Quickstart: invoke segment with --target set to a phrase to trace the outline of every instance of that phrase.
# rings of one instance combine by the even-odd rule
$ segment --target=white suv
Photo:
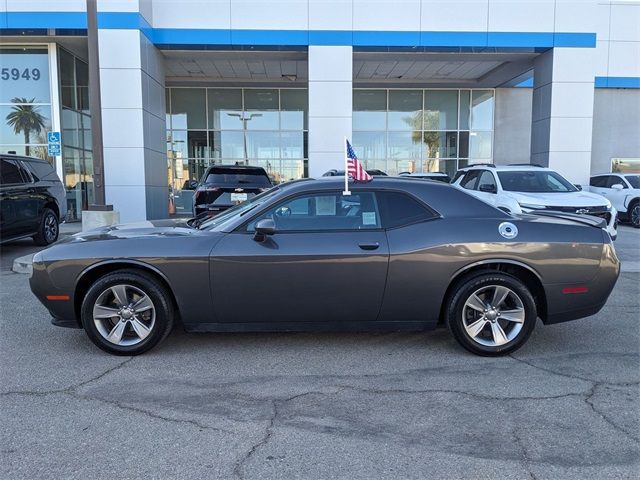
[[[511,213],[532,213],[544,211],[552,211],[591,215],[605,219],[607,223],[607,231],[614,240],[617,236],[616,223],[617,212],[609,200],[597,194],[581,191],[581,187],[576,187],[558,173],[551,169],[534,165],[520,165],[498,166],[491,164],[475,164],[458,171],[452,182],[453,185],[477,197],[498,208]]]
[[[629,222],[636,228],[640,228],[640,174],[628,174],[613,173],[593,176],[590,180],[590,191],[605,196],[613,205],[619,213],[620,219]]]

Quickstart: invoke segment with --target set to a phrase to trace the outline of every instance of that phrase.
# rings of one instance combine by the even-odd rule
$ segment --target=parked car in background
[[[344,170],[331,169],[323,174],[322,176],[325,177],[340,176],[344,176],[345,172]],[[366,171],[369,175],[374,176],[388,176],[386,173],[378,169],[367,169]]]
[[[446,324],[462,347],[481,355],[505,355],[526,343],[539,318],[547,325],[593,315],[603,307],[618,278],[620,267],[610,236],[603,230],[604,219],[554,211],[543,215],[510,215],[445,183],[376,176],[371,182],[351,184],[349,196],[343,196],[343,178],[312,179],[285,183],[209,219],[166,220],[107,227],[72,236],[34,256],[31,289],[53,316],[55,325],[82,328],[98,347],[119,356],[144,353],[166,337],[178,321],[187,331],[202,332],[369,330],[428,330]]]
[[[271,188],[273,185],[265,170],[260,167],[231,165],[218,165],[207,168],[195,190],[193,204],[193,212],[196,216],[202,214],[215,215],[237,204],[245,201]]]
[[[32,237],[37,245],[49,245],[58,239],[60,222],[64,220],[67,211],[66,198],[66,192],[52,165],[45,160],[8,154],[0,156],[0,243],[25,238]]]
[[[440,181],[446,183],[451,183],[451,178],[446,173],[442,172],[428,172],[420,173],[402,172],[398,175],[404,177],[415,178],[431,180]]]
[[[617,213],[610,201],[599,195],[581,190],[552,169],[534,165],[518,165],[498,166],[491,164],[476,164],[459,170],[452,181],[453,185],[502,210],[512,213],[538,213],[552,211],[594,216],[606,220],[605,228],[614,241],[617,236]]]
[[[613,205],[617,209],[620,220],[629,222],[636,228],[640,228],[640,174],[628,174],[613,173],[609,174],[604,174],[591,177],[589,188],[591,192],[605,196]]]

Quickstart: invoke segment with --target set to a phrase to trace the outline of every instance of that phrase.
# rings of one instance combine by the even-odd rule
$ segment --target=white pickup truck
[[[599,194],[607,198],[617,210],[620,220],[629,222],[636,228],[640,228],[640,174],[630,174],[613,173],[609,174],[604,174],[591,177],[589,189],[591,192]]]

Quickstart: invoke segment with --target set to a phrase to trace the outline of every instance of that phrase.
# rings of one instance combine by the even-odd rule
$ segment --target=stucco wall
[[[591,174],[605,173],[610,172],[611,164],[611,158],[640,158],[640,89],[596,89],[594,103],[593,132],[591,167]]]

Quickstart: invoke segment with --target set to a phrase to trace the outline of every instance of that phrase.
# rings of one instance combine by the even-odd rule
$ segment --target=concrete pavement
[[[2,447],[0,478],[268,478],[343,479],[448,478],[638,478],[640,451],[640,382],[639,273],[625,271],[603,311],[587,319],[551,326],[538,325],[527,345],[510,357],[494,359],[476,357],[461,350],[445,330],[427,333],[345,334],[189,334],[175,331],[163,345],[140,357],[112,357],[95,348],[81,331],[51,327],[46,311],[28,292],[26,276],[3,271],[0,275],[0,364]],[[616,247],[625,262],[639,261],[640,231],[624,227]]]

